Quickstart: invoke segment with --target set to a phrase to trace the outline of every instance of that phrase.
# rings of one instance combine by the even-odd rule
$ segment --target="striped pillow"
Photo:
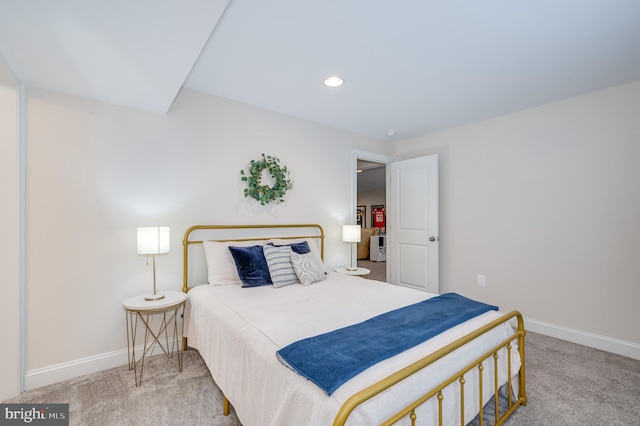
[[[283,287],[292,284],[299,283],[299,281],[292,264],[291,257],[292,249],[288,246],[279,246],[265,245],[263,248],[264,256],[266,260],[273,285],[275,288]]]

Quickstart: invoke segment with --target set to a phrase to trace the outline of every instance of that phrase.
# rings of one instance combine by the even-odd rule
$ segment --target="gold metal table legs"
[[[184,302],[178,305],[164,309],[151,311],[143,310],[126,310],[128,353],[129,370],[134,370],[134,374],[136,386],[141,386],[146,358],[152,355],[156,349],[160,348],[170,362],[178,371],[182,372],[182,352],[179,344],[182,339],[182,327],[177,325],[180,307],[184,310]],[[139,348],[138,335],[138,322],[141,322],[144,327],[143,345]]]

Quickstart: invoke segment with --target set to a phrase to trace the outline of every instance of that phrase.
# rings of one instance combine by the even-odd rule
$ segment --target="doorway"
[[[386,174],[386,163],[368,160],[358,158],[356,170],[356,196],[357,204],[356,223],[360,225],[362,229],[361,241],[358,245],[357,256],[357,266],[371,270],[368,278],[387,282],[386,253],[386,199],[387,195]]]

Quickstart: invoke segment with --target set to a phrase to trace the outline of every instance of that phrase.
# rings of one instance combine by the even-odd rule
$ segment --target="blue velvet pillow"
[[[263,249],[260,244],[255,246],[242,247],[230,246],[228,247],[234,259],[239,276],[242,282],[242,287],[254,287],[266,285],[271,285],[272,281],[269,272],[267,263],[263,253]]]
[[[291,248],[294,253],[303,254],[309,253],[310,251],[309,245],[308,245],[307,241],[303,241],[301,242],[282,245],[278,245],[271,242],[267,244],[276,247],[280,247],[287,246],[291,247]]]

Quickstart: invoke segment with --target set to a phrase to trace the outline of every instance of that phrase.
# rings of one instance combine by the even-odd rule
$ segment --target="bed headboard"
[[[190,260],[194,254],[190,248],[195,245],[202,247],[203,241],[255,241],[269,239],[314,239],[318,241],[322,258],[324,261],[324,230],[319,224],[272,224],[270,225],[198,225],[190,227],[184,234],[183,243],[183,291],[187,292],[190,288],[189,284]],[[200,254],[203,256],[203,249]]]

